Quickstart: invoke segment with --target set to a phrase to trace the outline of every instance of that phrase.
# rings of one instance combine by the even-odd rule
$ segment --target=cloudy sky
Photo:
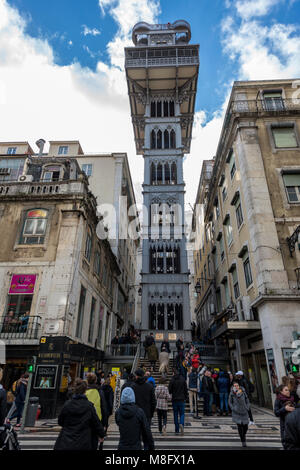
[[[200,44],[200,68],[196,112],[191,153],[185,161],[184,168],[186,184],[186,204],[193,204],[196,192],[203,159],[212,158],[215,154],[227,99],[234,80],[274,79],[279,78],[300,78],[300,0],[74,0],[0,0],[0,141],[28,140],[36,150],[34,142],[41,137],[47,140],[79,139],[85,152],[111,152],[126,151],[129,157],[132,175],[137,190],[143,179],[143,158],[135,154],[133,136],[124,70],[124,47],[132,44],[130,39],[132,26],[140,20],[152,23],[166,23],[185,18],[192,26],[192,42]]]

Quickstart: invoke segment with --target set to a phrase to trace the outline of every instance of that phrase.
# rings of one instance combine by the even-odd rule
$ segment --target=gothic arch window
[[[157,101],[156,106],[157,104],[157,117],[162,117],[162,103],[161,101]]]
[[[170,101],[169,104],[170,117],[173,117],[175,115],[174,102],[175,101]]]
[[[171,183],[173,184],[177,184],[177,167],[176,163],[173,162],[171,166]]]
[[[183,319],[182,304],[176,304],[175,307],[175,328],[178,330],[182,330],[183,328]]]
[[[157,184],[159,185],[163,184],[163,167],[161,163],[160,162],[157,166]]]
[[[168,162],[166,163],[165,164],[165,184],[170,184],[171,179],[170,176],[170,166]]]
[[[176,148],[176,135],[174,130],[172,129],[170,133],[170,148]]]
[[[166,129],[164,132],[164,147],[165,149],[169,149],[170,147],[170,140],[169,131]]]
[[[169,103],[168,101],[164,101],[163,105],[164,111],[164,117],[168,117],[169,115]]]
[[[156,148],[158,149],[162,149],[162,131],[160,130],[159,129],[157,133]]]
[[[155,149],[156,147],[156,133],[154,129],[151,132],[151,149]]]

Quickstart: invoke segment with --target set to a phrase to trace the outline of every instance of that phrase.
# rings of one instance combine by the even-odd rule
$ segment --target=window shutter
[[[293,148],[298,146],[296,138],[294,129],[291,127],[287,127],[283,128],[274,128],[272,129],[276,147],[279,148]]]
[[[289,186],[300,186],[300,173],[296,174],[296,173],[292,174],[284,174],[283,177],[284,183],[286,187]]]

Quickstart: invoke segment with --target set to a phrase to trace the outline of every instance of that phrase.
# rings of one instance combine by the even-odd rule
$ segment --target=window
[[[224,244],[223,237],[221,237],[219,241],[220,248],[220,252],[221,262],[223,261],[225,256],[224,249]]]
[[[84,312],[86,295],[86,288],[82,286],[81,287],[81,288],[79,304],[78,314],[76,332],[76,337],[80,338],[82,333],[82,329],[84,316]]]
[[[230,223],[230,217],[227,217],[226,223],[225,224],[225,228],[227,240],[228,245],[230,245],[232,243],[233,239],[233,234],[232,227]]]
[[[88,229],[87,233],[86,238],[85,250],[84,255],[87,260],[90,261],[91,257],[92,245],[92,238],[90,230]]]
[[[276,148],[297,148],[298,146],[295,130],[294,126],[279,127],[273,126],[271,127]]]
[[[296,173],[292,174],[285,174],[283,175],[283,179],[286,190],[288,200],[290,203],[299,202],[300,202],[300,173]]]
[[[18,181],[19,176],[23,175],[23,171],[25,160],[26,159],[8,158],[6,159],[1,159],[0,162],[0,181]]]
[[[282,97],[282,93],[283,92],[280,91],[276,92],[265,92],[263,93],[265,108],[266,110],[271,111],[283,110],[284,108],[284,103]]]
[[[227,196],[227,189],[225,185],[222,191],[222,196],[223,202],[224,202]]]
[[[237,225],[238,229],[239,229],[243,222],[243,216],[241,204],[240,197],[239,197],[235,205],[236,209],[236,215]]]
[[[217,305],[218,312],[221,312],[222,310],[222,297],[220,289],[219,289],[216,291]]]
[[[238,299],[240,295],[239,285],[238,280],[237,270],[235,267],[232,272],[232,278],[234,291],[235,299]]]
[[[91,164],[82,164],[82,170],[86,175],[87,176],[92,176],[92,171],[93,165]]]
[[[227,158],[225,162],[229,164],[229,170],[231,178],[231,180],[232,180],[236,171],[235,159],[233,149],[231,149]]]
[[[97,249],[95,253],[94,264],[94,271],[99,277],[100,275],[100,251],[98,250]]]
[[[219,203],[217,199],[215,207],[215,215],[216,219],[218,219],[220,215]]]
[[[7,152],[8,155],[12,155],[16,154],[17,147],[8,147]]]
[[[91,306],[90,317],[89,331],[88,338],[88,342],[91,343],[93,339],[94,327],[95,316],[96,300],[93,296],[92,298]]]
[[[223,282],[225,294],[225,307],[228,307],[230,303],[230,300],[229,289],[227,277]]]
[[[231,168],[230,172],[231,180],[232,180],[235,174],[236,170],[236,168],[235,161],[234,161]]]
[[[246,286],[247,288],[251,285],[253,281],[252,276],[250,262],[248,253],[247,252],[244,256],[243,261],[244,270]]]
[[[42,244],[44,243],[47,224],[48,211],[41,209],[34,209],[27,212],[23,227],[22,233],[21,235],[20,244]]]
[[[44,166],[43,180],[46,181],[50,182],[54,181],[58,181],[60,178],[61,171],[62,167],[60,166],[46,166],[45,168]]]
[[[68,146],[59,146],[58,153],[58,155],[67,155],[68,153]]]
[[[174,101],[152,101],[151,104],[150,109],[151,113],[151,117],[170,117],[174,116]],[[161,57],[161,51],[156,51],[156,56],[157,56]],[[151,51],[149,51],[149,58],[151,55]]]

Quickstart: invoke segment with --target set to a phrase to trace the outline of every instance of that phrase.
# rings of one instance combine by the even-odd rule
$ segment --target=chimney
[[[46,142],[44,139],[40,139],[36,141],[36,144],[39,149],[39,153],[38,156],[42,156],[43,154],[43,152],[44,146]]]

